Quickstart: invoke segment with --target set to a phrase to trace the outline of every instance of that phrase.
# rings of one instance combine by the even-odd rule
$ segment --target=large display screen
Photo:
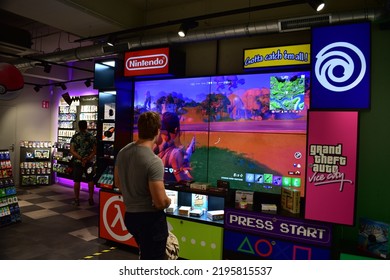
[[[282,186],[291,186],[300,189],[303,197],[304,189],[307,113],[309,102],[309,91],[310,71],[302,72],[283,72],[221,76],[145,81],[139,81],[135,83],[134,109],[135,113],[134,139],[137,139],[137,118],[143,112],[151,110],[161,113],[163,121],[162,135],[171,142],[160,145],[156,152],[163,160],[167,175],[165,179],[167,184],[188,181],[207,182],[215,186],[218,180],[228,181],[231,188],[273,193],[280,193]],[[176,147],[176,151],[165,153],[161,151],[172,146]],[[166,138],[167,129],[175,133]],[[174,164],[169,163],[179,157],[183,157]]]

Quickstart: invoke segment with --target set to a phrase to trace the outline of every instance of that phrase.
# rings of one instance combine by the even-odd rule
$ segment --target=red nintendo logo
[[[155,54],[153,55],[137,56],[128,58],[126,61],[126,69],[129,71],[145,70],[149,69],[153,69],[164,68],[167,64],[168,63],[168,59],[167,55],[163,54]]]
[[[130,52],[125,53],[124,76],[141,76],[145,75],[166,74],[169,72],[169,48],[160,48],[156,49],[153,49]]]

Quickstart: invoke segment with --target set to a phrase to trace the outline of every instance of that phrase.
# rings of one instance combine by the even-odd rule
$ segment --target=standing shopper
[[[75,206],[79,206],[80,182],[84,173],[88,183],[89,195],[89,205],[94,205],[93,195],[94,193],[94,170],[93,161],[96,154],[96,150],[97,142],[96,138],[87,129],[87,123],[84,119],[78,122],[79,132],[73,135],[70,144],[71,144],[70,151],[73,157],[73,170],[74,190],[74,194],[75,198],[74,203]]]
[[[158,156],[154,154],[153,149],[160,132],[161,124],[161,120],[159,114],[155,112],[146,112],[140,115],[138,122],[138,140],[127,145],[121,149],[117,156],[115,168],[115,184],[120,190],[122,194],[126,210],[124,221],[128,231],[134,236],[139,248],[140,259],[165,259],[166,255],[165,251],[168,234],[168,228],[164,209],[170,205],[171,201],[165,192],[164,181],[164,169],[162,161]]]

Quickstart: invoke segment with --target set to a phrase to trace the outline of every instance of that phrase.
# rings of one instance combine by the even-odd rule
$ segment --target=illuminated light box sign
[[[371,46],[370,23],[359,23],[353,24],[312,28],[312,62],[311,109],[367,109],[370,105],[370,60]]]
[[[131,52],[126,52],[125,57],[124,76],[139,76],[161,74],[169,74],[169,48],[159,48],[157,49],[143,50]]]
[[[358,112],[340,112],[318,111],[309,111],[308,138],[306,181],[306,195],[305,218],[315,220],[333,223],[349,225],[353,225],[355,205],[357,145],[358,129]]]
[[[259,236],[245,233],[241,233],[228,230],[224,230],[224,250],[240,254],[244,254],[249,256],[273,260],[326,260],[331,258],[331,253],[329,248],[318,247],[300,243],[283,240],[274,239],[269,237]]]
[[[256,212],[242,211],[235,209],[225,209],[225,221],[224,225],[226,229],[251,233],[254,234],[269,236],[273,238],[277,238],[285,240],[290,240],[302,243],[324,246],[331,246],[331,226],[323,223],[320,224],[315,222],[300,219],[296,219],[282,216],[278,216]]]
[[[290,46],[276,47],[256,49],[252,49],[244,50],[244,69],[258,68],[267,67],[282,66],[299,65],[305,65],[310,64],[310,44],[304,44],[302,45],[294,45]]]

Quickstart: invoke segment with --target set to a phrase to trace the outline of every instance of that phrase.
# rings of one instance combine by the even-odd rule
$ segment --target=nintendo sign
[[[139,76],[161,74],[165,74],[169,73],[169,48],[160,48],[158,49],[144,50],[125,53],[125,63],[124,76]]]

